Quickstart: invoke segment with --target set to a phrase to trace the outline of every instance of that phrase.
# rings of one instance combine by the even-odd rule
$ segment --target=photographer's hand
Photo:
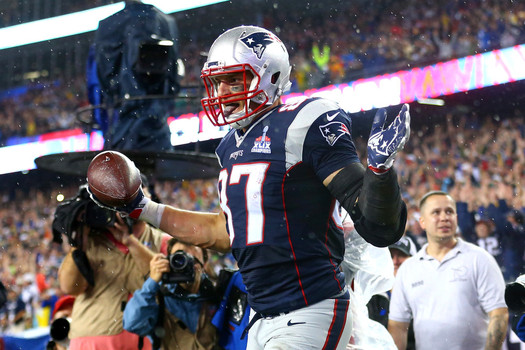
[[[168,259],[162,254],[157,254],[151,259],[150,264],[150,278],[151,278],[158,283],[161,279],[163,274],[168,272],[170,271],[170,267]]]
[[[145,222],[139,221],[135,222],[131,227],[131,233],[130,231],[130,227],[124,218],[120,217],[120,214],[117,213],[117,219],[115,223],[112,227],[107,227],[107,231],[112,235],[114,240],[113,242],[115,246],[126,254],[129,252],[132,256],[137,268],[141,274],[145,275],[150,269],[149,264],[155,253],[145,245],[141,243],[140,238],[144,232],[147,224]]]
[[[116,220],[113,226],[107,228],[108,230],[118,242],[120,242],[125,245],[128,246],[133,236],[134,235],[130,234],[129,228],[122,218],[121,218],[119,214],[117,212],[116,216]]]

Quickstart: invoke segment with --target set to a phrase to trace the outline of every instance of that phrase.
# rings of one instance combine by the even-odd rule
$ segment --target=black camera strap
[[[79,271],[89,284],[89,285],[93,287],[95,283],[94,280],[94,272],[90,264],[87,256],[85,252],[80,249],[75,249],[72,253],[72,257],[75,264]]]
[[[196,294],[188,294],[188,291],[182,287],[178,283],[173,291],[168,288],[166,284],[160,284],[160,292],[165,296],[172,297],[177,299],[191,302],[204,301],[210,301],[214,303],[220,302],[220,298],[223,296],[217,294],[216,289],[213,283],[210,279],[207,274],[203,273],[201,277],[201,281],[200,285],[199,290]]]
[[[165,311],[165,302],[163,293],[159,291],[157,294],[159,309],[157,320],[152,337],[153,340],[152,349],[156,350],[160,349],[162,339],[165,335],[164,325]]]

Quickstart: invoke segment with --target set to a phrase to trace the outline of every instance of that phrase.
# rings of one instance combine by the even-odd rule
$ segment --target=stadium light
[[[16,25],[0,29],[0,50],[69,36],[97,30],[99,21],[123,9],[124,7],[124,2],[120,2],[69,14]],[[143,3],[154,5],[166,14],[183,11],[227,1],[228,0],[193,0],[189,1],[161,0],[144,0]]]
[[[424,98],[423,98],[415,100],[420,104],[438,106],[443,106],[445,105],[445,101],[442,99]]]

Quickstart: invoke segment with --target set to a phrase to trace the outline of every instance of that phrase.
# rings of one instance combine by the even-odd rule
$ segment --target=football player
[[[340,265],[344,255],[344,239],[339,209],[340,204],[350,213],[359,234],[367,241],[376,246],[385,247],[399,240],[404,231],[407,211],[401,196],[396,174],[392,167],[395,155],[404,145],[409,136],[409,110],[406,104],[390,125],[386,126],[386,110],[380,109],[375,115],[368,144],[368,168],[361,164],[351,136],[351,118],[335,102],[320,98],[304,98],[289,104],[282,104],[281,97],[290,87],[290,64],[286,47],[275,34],[263,28],[252,26],[240,26],[224,32],[212,45],[201,75],[205,85],[208,97],[202,100],[203,109],[214,126],[229,125],[231,129],[215,150],[222,169],[218,178],[221,212],[205,213],[187,211],[156,203],[140,194],[132,203],[118,210],[148,222],[183,241],[221,251],[232,250],[248,292],[248,301],[253,310],[248,335],[248,349],[344,349],[349,341],[352,324],[348,293]]]

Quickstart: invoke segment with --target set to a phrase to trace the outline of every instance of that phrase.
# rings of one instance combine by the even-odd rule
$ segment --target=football
[[[87,172],[87,181],[90,190],[97,199],[104,204],[113,207],[118,207],[130,203],[137,195],[141,186],[141,178],[140,173],[133,162],[128,157],[121,153],[116,151],[104,151],[95,156],[90,163]]]

